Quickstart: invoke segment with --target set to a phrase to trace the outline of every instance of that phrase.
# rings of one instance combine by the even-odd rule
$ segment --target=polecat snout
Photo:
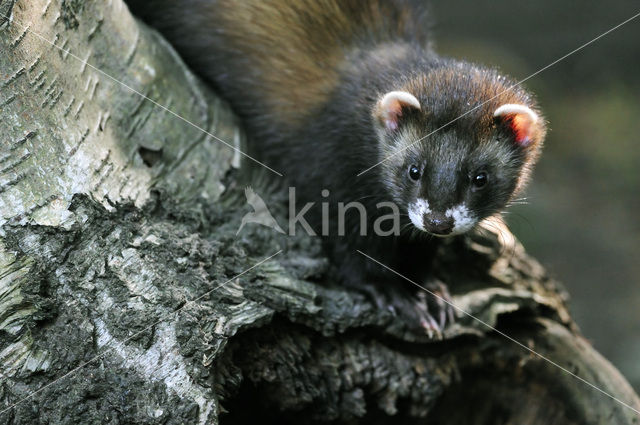
[[[329,234],[324,240],[343,283],[377,294],[374,298],[412,323],[432,330],[443,326],[446,316],[442,303],[421,303],[404,280],[355,252],[359,249],[420,285],[433,282],[429,265],[440,236],[458,235],[472,229],[479,221],[502,210],[524,184],[539,153],[545,133],[544,123],[531,96],[495,71],[438,56],[430,47],[424,5],[412,0],[128,0],[131,10],[162,31],[186,60],[228,100],[241,119],[249,135],[253,155],[285,175],[298,194],[297,202],[359,203],[363,207],[350,212],[341,234],[339,224],[331,222],[326,230],[319,207],[310,211],[310,220],[318,233]],[[399,206],[401,233],[376,232],[377,220],[384,217],[378,206],[387,202]],[[361,222],[363,208],[367,218]]]

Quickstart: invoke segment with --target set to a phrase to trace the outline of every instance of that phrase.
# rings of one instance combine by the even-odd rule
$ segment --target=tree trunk
[[[181,423],[294,423],[583,424],[636,424],[640,401],[623,377],[582,338],[568,315],[564,292],[498,221],[474,233],[448,242],[438,253],[435,274],[452,289],[453,302],[463,312],[439,340],[416,334],[362,296],[332,283],[318,238],[285,235],[251,224],[235,235],[246,208],[238,165],[242,133],[227,105],[202,84],[158,34],[135,21],[121,0],[0,0],[0,424]],[[260,192],[280,219],[286,211],[279,182],[262,175]]]

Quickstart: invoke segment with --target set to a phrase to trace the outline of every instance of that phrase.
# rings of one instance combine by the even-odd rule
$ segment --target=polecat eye
[[[479,189],[485,186],[488,180],[488,176],[486,172],[482,171],[472,178],[472,183],[474,187],[475,188]]]
[[[409,168],[409,175],[411,179],[417,181],[420,177],[420,170],[417,166],[413,165]]]

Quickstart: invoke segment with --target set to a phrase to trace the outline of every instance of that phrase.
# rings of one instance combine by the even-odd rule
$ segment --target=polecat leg
[[[432,279],[423,285],[429,292],[420,290],[418,293],[418,297],[423,299],[423,301],[427,306],[427,310],[437,315],[436,320],[441,329],[455,320],[455,314],[453,305],[451,302],[451,298],[447,285],[436,279]]]
[[[441,338],[445,326],[454,321],[454,316],[450,301],[449,293],[445,284],[426,273],[413,273],[410,281],[400,277],[395,273],[371,260],[361,256],[337,256],[335,262],[340,265],[340,269],[336,270],[338,279],[345,285],[367,296],[370,301],[379,308],[390,312],[394,318],[402,322],[402,327],[416,334],[426,334],[431,338]],[[419,283],[426,291],[417,287],[410,282]],[[394,263],[388,259],[387,263]],[[423,248],[420,252],[426,252]]]
[[[431,292],[438,295],[438,297],[416,288],[416,291],[405,288],[406,282],[390,282],[361,285],[357,289],[366,294],[371,301],[380,309],[388,310],[397,320],[401,320],[406,327],[414,332],[425,332],[429,338],[442,338],[444,328],[454,321],[453,309],[448,302],[450,298],[449,293],[445,285],[437,280],[424,286]]]

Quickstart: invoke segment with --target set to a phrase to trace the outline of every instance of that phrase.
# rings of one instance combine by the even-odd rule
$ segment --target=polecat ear
[[[405,91],[392,91],[385,94],[378,102],[374,110],[374,115],[379,122],[386,128],[389,130],[396,130],[399,124],[399,120],[402,115],[402,108],[414,108],[420,110],[421,108],[420,104],[416,97]]]
[[[509,128],[513,135],[516,143],[524,148],[538,143],[542,138],[544,130],[539,117],[533,110],[526,106],[518,104],[504,104],[496,109],[493,115],[495,119],[500,121]]]

